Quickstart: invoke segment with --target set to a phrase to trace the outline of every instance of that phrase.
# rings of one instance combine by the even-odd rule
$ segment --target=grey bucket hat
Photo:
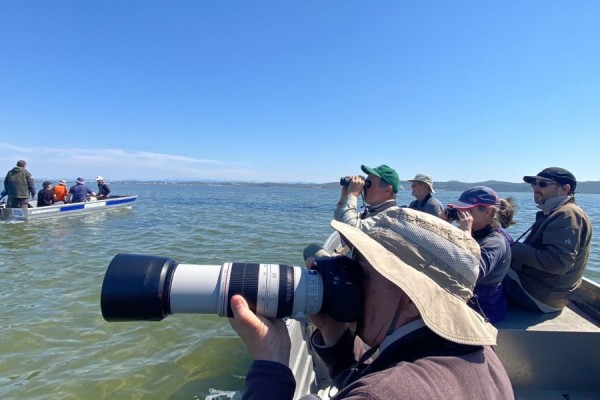
[[[472,345],[496,345],[497,330],[480,315],[468,306],[467,301],[473,296],[473,289],[479,273],[479,263],[480,249],[477,243],[471,236],[437,217],[407,208],[398,208],[374,216],[375,223],[366,233],[352,226],[336,221],[331,222],[332,227],[337,230],[350,247],[359,251],[374,269],[407,294],[417,307],[425,324],[438,335],[456,343]]]
[[[412,179],[407,181],[412,182],[416,181],[426,183],[429,187],[432,193],[435,193],[435,190],[433,188],[433,180],[431,176],[424,174],[418,174]]]

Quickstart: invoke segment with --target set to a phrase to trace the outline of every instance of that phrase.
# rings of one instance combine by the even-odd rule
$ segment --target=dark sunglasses
[[[531,182],[530,184],[532,188],[536,188],[534,187],[538,186],[541,188],[545,188],[550,185],[560,185],[560,184],[553,181],[540,181],[538,182]]]

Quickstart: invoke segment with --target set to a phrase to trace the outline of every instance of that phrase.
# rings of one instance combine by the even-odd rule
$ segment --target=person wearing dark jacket
[[[512,245],[512,263],[504,282],[505,291],[509,300],[515,304],[534,311],[545,313],[560,312],[568,303],[571,295],[580,285],[588,261],[592,234],[592,225],[587,215],[575,202],[574,196],[577,182],[573,174],[564,168],[550,167],[543,170],[535,176],[524,176],[523,180],[532,186],[535,204],[542,211],[537,212],[535,222],[528,231],[528,235],[523,242],[518,241]]]
[[[98,192],[97,197],[98,199],[107,198],[109,195],[111,191],[110,187],[108,183],[103,180],[105,179],[101,176],[97,176],[96,180],[98,187]]]
[[[26,162],[23,160],[19,160],[14,168],[9,171],[6,176],[4,182],[4,186],[8,196],[7,207],[14,208],[29,207],[28,199],[30,194],[32,199],[34,198],[36,193],[35,190],[34,181],[30,173],[26,168]]]
[[[356,324],[356,332],[350,331],[350,324],[337,321],[324,313],[309,316],[317,328],[310,342],[327,366],[338,391],[332,399],[409,399],[413,398],[474,399],[514,399],[511,383],[503,366],[491,347],[496,344],[497,331],[490,323],[468,306],[479,271],[479,247],[471,236],[437,217],[407,208],[399,208],[374,216],[374,226],[364,232],[358,228],[332,220],[332,226],[352,249],[352,258],[364,275],[361,280],[364,293],[362,312]],[[229,302],[234,316],[229,322],[246,344],[253,362],[247,375],[243,399],[293,399],[295,380],[288,366],[291,346],[285,323],[282,319],[268,319],[251,311],[245,298],[235,294]],[[371,348],[356,362],[354,356],[355,335]],[[306,399],[315,399],[314,395],[307,395]]]
[[[48,181],[43,181],[43,189],[38,192],[37,199],[37,207],[43,207],[53,205],[55,202],[55,197],[54,193],[52,189],[52,183]]]

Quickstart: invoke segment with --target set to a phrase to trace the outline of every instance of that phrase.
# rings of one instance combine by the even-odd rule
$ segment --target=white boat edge
[[[97,199],[93,198],[85,202],[61,204],[43,207],[21,208],[4,208],[0,209],[0,220],[7,221],[28,221],[49,218],[53,218],[76,214],[86,214],[124,208],[131,208],[137,199],[137,195],[119,196],[109,197],[105,199]]]

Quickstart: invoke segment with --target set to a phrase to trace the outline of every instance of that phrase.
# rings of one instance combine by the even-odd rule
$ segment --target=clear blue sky
[[[0,170],[7,171],[22,157],[35,177],[67,178],[104,176],[109,181],[124,179],[205,179],[292,182],[331,182],[343,175],[360,173],[360,164],[374,166],[385,163],[397,169],[402,179],[410,179],[418,172],[428,173],[439,182],[453,179],[470,182],[492,179],[515,182],[548,166],[561,166],[571,170],[580,181],[600,180],[600,1],[512,1],[484,2],[462,1],[145,1],[18,1],[0,0]]]

